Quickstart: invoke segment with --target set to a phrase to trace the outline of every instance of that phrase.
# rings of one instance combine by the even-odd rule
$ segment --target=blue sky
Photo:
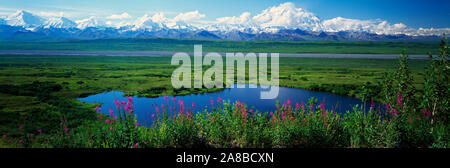
[[[330,19],[338,16],[355,19],[375,19],[379,18],[394,23],[403,23],[414,28],[422,27],[427,28],[433,27],[438,28],[450,27],[450,0],[342,0],[292,0],[288,1],[276,0],[229,0],[223,1],[201,0],[128,0],[124,1],[114,0],[0,0],[0,15],[6,15],[13,12],[18,9],[29,10],[35,12],[64,12],[65,16],[77,19],[86,17],[90,15],[95,15],[101,17],[106,17],[112,14],[119,14],[123,12],[127,12],[135,18],[144,15],[145,13],[152,14],[159,12],[163,12],[169,17],[175,16],[179,13],[197,10],[201,13],[207,15],[202,19],[207,20],[215,20],[216,18],[228,16],[238,16],[244,12],[249,12],[253,15],[260,13],[261,11],[270,7],[278,5],[284,2],[293,2],[297,7],[305,9],[313,13],[322,19]]]

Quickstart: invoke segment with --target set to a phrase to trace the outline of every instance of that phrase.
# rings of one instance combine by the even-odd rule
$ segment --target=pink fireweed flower
[[[429,117],[430,115],[431,117],[431,113],[426,109],[423,109],[422,111],[422,115],[423,113],[424,115]]]
[[[169,100],[168,96],[164,96],[164,100]]]
[[[270,116],[272,117],[273,116],[273,112],[270,112]]]
[[[176,97],[175,97],[172,98],[175,103],[177,99]]]
[[[20,129],[22,132],[23,128],[23,125],[20,125],[19,127],[19,131]]]
[[[109,109],[110,118],[111,117],[112,117],[114,113],[115,112],[111,109]]]
[[[300,105],[298,104],[300,103],[296,102],[296,107],[295,105],[296,109],[298,109]]]
[[[108,129],[113,130],[113,128],[111,127]]]
[[[314,107],[313,108],[313,104],[310,104],[310,110],[313,111]]]
[[[290,107],[291,104],[291,100],[289,99],[287,99],[287,103]]]
[[[376,107],[375,106],[374,102],[372,102],[371,105],[372,108]]]
[[[397,105],[400,107],[402,107],[403,103],[403,97],[401,93],[398,93],[397,96]]]
[[[107,119],[104,121],[108,124],[110,124],[110,120],[108,119]]]
[[[37,132],[40,134],[42,134],[42,129],[38,129]]]
[[[192,102],[192,106],[194,109],[196,105],[195,102]]]
[[[135,125],[138,126],[140,125],[137,121]]]
[[[301,108],[304,112],[305,108],[305,105],[302,101],[301,103]]]
[[[97,112],[100,111],[100,107],[97,106],[93,109]]]
[[[98,119],[99,117],[99,120],[102,120],[102,115],[99,115]]]
[[[114,100],[115,106],[116,104],[116,109],[120,109],[120,101],[118,100]]]
[[[157,106],[154,106],[156,114],[157,113],[159,113],[159,106],[155,105]],[[161,107],[162,105],[162,109],[164,105],[162,103]]]
[[[394,115],[398,115],[398,111],[396,109],[392,108],[391,111],[392,114]]]
[[[222,98],[220,97],[218,97],[218,101],[217,99],[218,103],[222,103]]]
[[[319,108],[322,110],[326,109],[325,108],[325,106],[323,102],[319,105]]]
[[[138,144],[140,143],[136,143],[134,146],[134,148],[138,148]]]
[[[156,117],[154,116],[156,115],[152,114],[152,118]]]
[[[290,120],[293,120],[295,118],[292,116],[291,115]]]
[[[210,103],[213,107],[214,103],[214,102],[211,98]]]

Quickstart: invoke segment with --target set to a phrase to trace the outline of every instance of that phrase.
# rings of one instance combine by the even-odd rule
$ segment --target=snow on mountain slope
[[[76,25],[77,23],[77,28],[81,29],[85,29],[89,27],[100,27],[105,25],[103,24],[97,20],[95,16],[92,16],[88,18],[75,21]]]
[[[41,17],[34,15],[33,14],[22,10],[18,10],[17,12],[13,14],[8,16],[6,19],[7,24],[13,26],[21,26],[26,28],[30,28],[37,27],[43,24],[45,20]]]
[[[77,24],[71,20],[64,17],[54,17],[46,20],[43,25],[44,28],[72,28],[77,27]]]
[[[320,19],[312,13],[305,10],[301,8],[296,8],[293,3],[288,2],[264,10],[259,14],[251,18],[263,28],[268,28],[273,27],[277,28],[294,29],[300,29],[310,31],[321,31],[323,30]]]

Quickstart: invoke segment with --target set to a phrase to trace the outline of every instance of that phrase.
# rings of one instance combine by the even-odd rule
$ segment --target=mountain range
[[[414,33],[421,31],[430,31],[428,30],[413,30],[401,24],[388,25],[381,30],[384,32],[378,32],[377,26],[382,25],[386,25],[385,21],[379,20],[375,20],[367,23],[339,17],[333,19],[322,21],[317,17],[310,13],[299,8],[293,8],[288,6],[283,8],[282,12],[291,12],[295,19],[291,20],[285,24],[280,22],[278,17],[286,15],[285,13],[278,16],[273,14],[273,9],[267,9],[257,16],[250,18],[249,14],[245,13],[237,17],[230,17],[218,19],[218,22],[210,25],[195,25],[189,24],[181,20],[172,19],[168,19],[163,16],[151,16],[145,15],[139,18],[133,23],[128,23],[121,25],[114,25],[101,22],[94,16],[84,19],[73,21],[68,18],[60,16],[56,17],[42,17],[23,10],[19,10],[5,18],[0,18],[0,41],[57,41],[111,38],[159,37],[166,38],[179,38],[200,39],[223,40],[247,40],[310,41],[330,40],[335,41],[413,41],[420,40],[425,41],[442,39],[437,33],[420,34]],[[342,23],[352,23],[350,24],[340,24]],[[400,29],[401,33],[396,32]]]

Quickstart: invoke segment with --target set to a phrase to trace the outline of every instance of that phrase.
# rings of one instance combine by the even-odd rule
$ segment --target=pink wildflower
[[[398,111],[396,109],[392,108],[391,111],[392,114],[394,115],[398,115]]]
[[[302,101],[301,103],[301,107],[304,112],[305,109],[305,105]]]
[[[400,107],[402,107],[403,103],[403,97],[401,93],[398,93],[397,96],[397,105]]]

